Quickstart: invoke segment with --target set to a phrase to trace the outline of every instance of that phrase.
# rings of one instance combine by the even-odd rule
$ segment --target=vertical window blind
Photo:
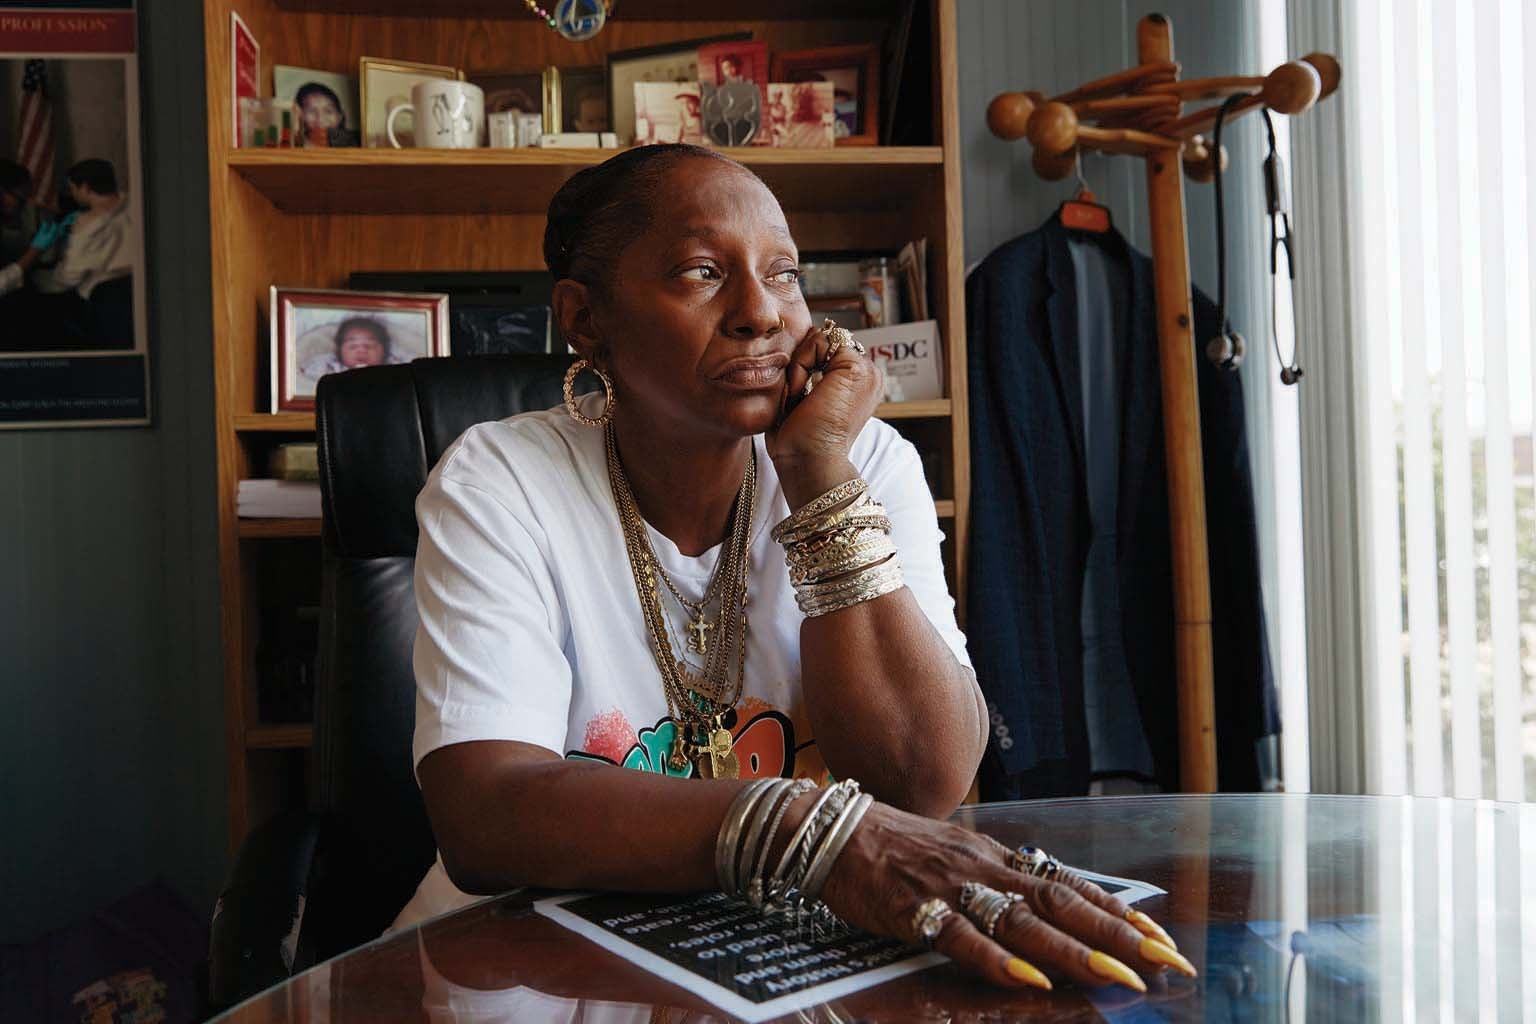
[[[1379,672],[1368,692],[1366,750],[1376,791],[1519,801],[1536,795],[1536,501],[1532,467],[1533,372],[1531,268],[1536,238],[1536,195],[1527,140],[1536,133],[1536,11],[1517,0],[1361,0],[1343,5],[1354,65],[1350,132],[1360,172],[1351,244],[1359,282],[1366,367],[1368,456],[1359,486],[1370,489],[1373,508],[1369,589]]]

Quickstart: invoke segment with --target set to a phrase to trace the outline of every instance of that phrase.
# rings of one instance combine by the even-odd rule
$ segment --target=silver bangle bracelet
[[[811,854],[842,810],[858,795],[859,784],[852,780],[844,780],[831,787],[828,799],[819,804],[808,817],[809,827],[801,838],[786,853],[791,859],[787,869],[775,875],[769,889],[769,896],[774,903],[782,903],[790,892],[799,888],[806,874]]]
[[[735,859],[734,852],[742,829],[765,790],[769,789],[774,781],[770,779],[759,779],[742,788],[733,801],[717,834],[715,861],[718,881],[723,892],[730,893],[735,890]]]
[[[755,846],[751,844],[743,848],[743,855],[748,856],[747,869],[740,877],[741,889],[750,905],[760,909],[763,903],[764,884],[763,878],[774,840],[791,805],[800,797],[814,788],[814,784],[809,780],[786,780],[786,784],[778,789],[773,802],[765,804],[758,825],[767,822],[767,827],[761,830]]]
[[[817,900],[836,860],[851,838],[862,818],[874,801],[873,795],[861,794],[844,809],[817,850],[809,865],[804,881],[800,888],[803,895],[810,900]]]
[[[784,791],[788,788],[791,780],[769,779],[763,788],[763,792],[754,806],[752,815],[747,820],[745,837],[732,845],[727,854],[730,865],[730,879],[733,886],[726,891],[732,895],[741,895],[749,879],[750,855],[745,852],[753,849],[776,804],[782,799]]]
[[[797,829],[786,846],[767,884],[774,891],[779,891],[780,884],[794,858],[796,849],[810,830],[819,812],[838,790],[842,783],[838,783],[823,790],[818,798],[808,811]]]

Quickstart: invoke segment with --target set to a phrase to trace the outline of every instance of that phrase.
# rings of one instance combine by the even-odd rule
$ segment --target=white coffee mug
[[[386,123],[386,135],[394,148],[405,148],[395,136],[395,118],[403,111],[412,111],[414,127],[414,145],[418,147],[452,149],[481,147],[485,129],[484,96],[482,89],[474,84],[452,80],[431,80],[416,84],[411,91],[412,103],[399,105],[390,111]]]

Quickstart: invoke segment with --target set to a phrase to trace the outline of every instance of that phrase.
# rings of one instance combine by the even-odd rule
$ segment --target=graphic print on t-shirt
[[[830,776],[813,739],[796,746],[796,725],[788,715],[764,701],[749,697],[727,715],[723,723],[731,731],[742,778],[801,777],[824,783]],[[693,777],[696,769],[691,762],[680,770],[670,766],[669,757],[677,732],[676,722],[669,716],[637,732],[620,709],[615,708],[589,719],[584,731],[582,749],[567,751],[566,759],[595,761],[637,770],[682,777]]]

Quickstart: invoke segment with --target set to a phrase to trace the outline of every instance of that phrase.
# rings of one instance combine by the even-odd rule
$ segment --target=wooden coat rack
[[[1228,108],[1227,121],[1263,106],[1282,114],[1298,114],[1338,89],[1341,69],[1335,56],[1317,53],[1282,65],[1263,77],[1238,76],[1181,81],[1173,55],[1171,24],[1166,16],[1153,13],[1140,20],[1137,32],[1139,65],[1048,98],[1037,92],[1004,92],[993,99],[987,113],[989,127],[999,137],[1011,140],[1027,137],[1033,147],[1032,167],[1047,181],[1069,176],[1081,150],[1136,156],[1146,160],[1173,559],[1181,784],[1189,792],[1214,792],[1217,783],[1208,548],[1184,193],[1179,163],[1193,180],[1207,182],[1228,165],[1225,150],[1214,152],[1201,134],[1215,123],[1220,104],[1184,113],[1183,103],[1248,94]]]

